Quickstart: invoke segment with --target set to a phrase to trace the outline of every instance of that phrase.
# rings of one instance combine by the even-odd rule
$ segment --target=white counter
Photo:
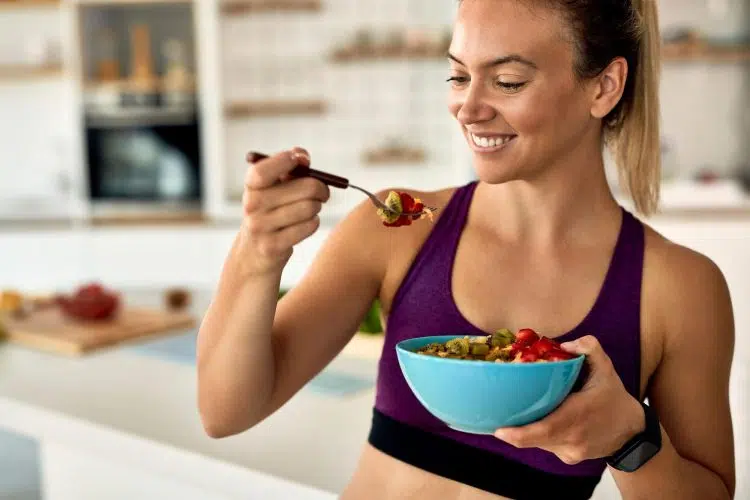
[[[197,413],[195,367],[121,349],[79,359],[63,358],[4,344],[0,349],[0,426],[40,440],[45,492],[49,499],[81,500],[94,499],[95,488],[101,487],[107,500],[178,498],[182,499],[259,498],[331,499],[347,483],[367,434],[373,396],[372,389],[345,399],[303,390],[275,415],[249,432],[229,439],[213,440],[204,435]],[[348,370],[372,370],[374,364],[361,363],[344,367]],[[348,361],[338,360],[340,367]]]
[[[204,436],[197,413],[195,367],[140,355],[128,350],[116,350],[80,359],[66,359],[0,344],[0,426],[40,440],[44,478],[49,500],[90,500],[172,499],[196,500],[289,498],[318,500],[335,498],[351,475],[369,427],[373,390],[347,400],[303,391],[268,421],[240,436],[215,442]],[[0,269],[1,285],[41,289],[77,285],[82,279],[97,278],[115,286],[151,287],[184,284],[211,289],[234,233],[232,228],[160,228],[156,227],[4,232],[0,237],[3,259]],[[737,340],[731,388],[738,476],[737,498],[750,498],[750,401],[747,390],[750,374],[750,220],[746,218],[706,218],[695,220],[660,218],[653,225],[669,237],[712,257],[726,274],[735,308]],[[322,231],[297,249],[283,280],[291,286],[302,276],[327,233]],[[355,364],[343,357],[336,362],[347,370],[374,370],[374,361]],[[608,477],[597,492],[597,500],[618,498]],[[85,487],[107,487],[106,495],[76,490]]]

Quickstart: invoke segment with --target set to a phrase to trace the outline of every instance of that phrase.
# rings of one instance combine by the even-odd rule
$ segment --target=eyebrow
[[[510,63],[521,63],[534,69],[538,69],[538,66],[533,62],[517,54],[512,54],[492,60],[481,65],[482,68],[487,68]],[[460,59],[448,52],[447,57],[461,65],[466,66]]]

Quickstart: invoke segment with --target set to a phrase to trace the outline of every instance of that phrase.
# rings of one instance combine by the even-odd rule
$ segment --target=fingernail
[[[311,162],[309,155],[302,151],[296,150],[292,152],[292,159],[295,163],[300,164],[305,166],[309,166]]]
[[[261,160],[266,158],[267,156],[261,153],[253,151],[252,151],[248,153],[247,152],[246,158],[248,162],[252,163],[256,163]]]

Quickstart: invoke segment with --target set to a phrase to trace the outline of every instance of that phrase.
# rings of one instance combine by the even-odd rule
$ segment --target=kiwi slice
[[[446,347],[449,353],[454,355],[461,356],[465,356],[469,354],[470,346],[469,340],[465,338],[456,338],[451,340],[446,343]]]
[[[394,191],[390,191],[385,201],[384,202],[390,210],[378,209],[377,214],[384,222],[393,223],[397,221],[403,211],[403,208],[400,195]]]
[[[491,338],[491,345],[494,347],[504,347],[511,344],[515,341],[515,335],[508,329],[500,329],[493,334]]]

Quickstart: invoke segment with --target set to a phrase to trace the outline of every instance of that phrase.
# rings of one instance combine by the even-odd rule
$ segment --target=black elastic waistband
[[[590,499],[601,477],[566,476],[545,472],[485,450],[476,448],[423,430],[398,421],[375,409],[368,441],[375,448],[399,460],[437,475],[499,495],[517,500],[533,500],[550,499],[579,500]]]

